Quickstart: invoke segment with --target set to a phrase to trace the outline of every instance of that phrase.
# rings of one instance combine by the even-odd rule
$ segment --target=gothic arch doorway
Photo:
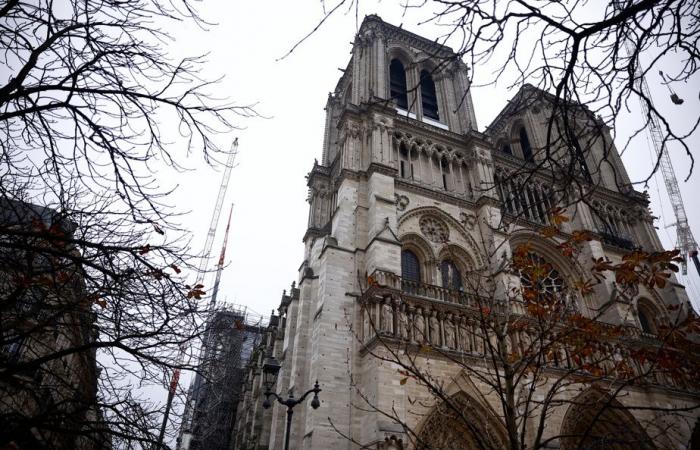
[[[566,412],[561,431],[561,450],[576,450],[580,449],[593,450],[656,450],[655,446],[641,425],[629,411],[625,410],[623,405],[603,392],[596,389],[592,389],[578,396]]]
[[[506,448],[505,434],[502,425],[492,412],[464,392],[460,392],[450,398],[449,403],[444,402],[433,409],[423,423],[418,434],[416,450],[498,450]]]

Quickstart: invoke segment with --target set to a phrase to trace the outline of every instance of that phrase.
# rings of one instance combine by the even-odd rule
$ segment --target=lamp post
[[[311,408],[316,409],[321,405],[317,394],[322,391],[319,387],[318,380],[316,380],[314,387],[303,394],[299,399],[295,399],[292,392],[290,391],[287,399],[283,399],[271,390],[281,366],[274,356],[268,355],[265,359],[262,369],[263,373],[263,382],[265,386],[265,400],[262,405],[266,409],[271,408],[270,396],[274,397],[277,402],[287,407],[287,416],[285,436],[285,442],[284,449],[289,450],[289,442],[292,416],[294,407],[303,402],[309,394],[314,393],[314,396],[311,402]]]

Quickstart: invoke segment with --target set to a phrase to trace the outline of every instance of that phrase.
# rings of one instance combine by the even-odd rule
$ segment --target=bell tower
[[[485,137],[478,133],[470,91],[467,65],[449,48],[382,21],[378,16],[366,17],[353,43],[352,58],[326,103],[326,122],[321,162],[315,162],[308,176],[309,221],[304,237],[305,257],[299,272],[298,294],[285,308],[287,329],[281,349],[275,351],[283,361],[277,391],[302,392],[317,379],[323,388],[321,409],[298,408],[291,431],[293,448],[351,448],[351,444],[341,433],[365,443],[383,442],[393,436],[392,426],[375,414],[360,414],[350,406],[360,403],[357,386],[381,403],[390,399],[380,394],[386,380],[380,362],[363,354],[363,311],[358,301],[371,274],[402,277],[402,247],[420,233],[420,227],[443,227],[472,254],[464,256],[471,266],[484,266],[476,246],[480,218],[499,221],[498,209],[494,207],[490,155]],[[270,448],[280,447],[284,430],[283,411],[274,411]],[[427,277],[437,279],[437,262],[424,257],[420,263]],[[426,311],[427,317],[436,319],[437,311]]]

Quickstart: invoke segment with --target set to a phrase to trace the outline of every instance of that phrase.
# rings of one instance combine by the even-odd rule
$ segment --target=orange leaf
[[[550,238],[556,235],[559,230],[556,226],[551,225],[540,229],[540,234],[547,238]]]

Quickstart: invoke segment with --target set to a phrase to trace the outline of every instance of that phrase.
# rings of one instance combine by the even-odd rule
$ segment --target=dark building
[[[0,368],[0,448],[94,449],[111,447],[109,441],[95,428],[103,423],[96,402],[98,372],[94,349],[79,349],[96,340],[95,318],[85,294],[83,269],[75,261],[79,253],[70,241],[76,226],[66,216],[52,209],[16,201],[0,200]]]

